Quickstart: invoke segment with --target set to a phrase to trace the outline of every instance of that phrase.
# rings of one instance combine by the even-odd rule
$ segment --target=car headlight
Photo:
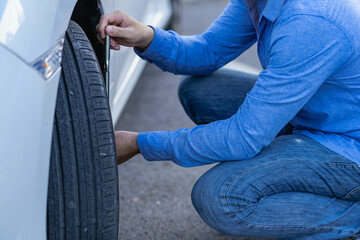
[[[60,67],[62,59],[62,53],[64,42],[64,35],[60,40],[55,46],[33,62],[32,67],[38,72],[42,75],[45,80],[49,79]]]

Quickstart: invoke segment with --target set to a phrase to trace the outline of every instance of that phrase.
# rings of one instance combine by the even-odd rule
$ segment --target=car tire
[[[49,178],[47,210],[47,235],[49,240],[75,240],[80,239],[87,240],[91,239],[98,240],[118,240],[119,201],[118,178],[114,134],[110,110],[103,79],[95,53],[84,32],[76,23],[71,21],[65,36],[62,65],[62,69],[58,92],[54,123]]]

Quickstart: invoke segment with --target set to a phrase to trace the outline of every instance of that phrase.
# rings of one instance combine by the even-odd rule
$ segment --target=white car
[[[113,125],[117,120],[131,92],[143,69],[145,63],[134,54],[132,49],[123,48],[120,52],[111,52],[110,75],[110,99],[107,98],[102,74],[104,57],[102,45],[97,42],[95,27],[101,15],[120,9],[146,24],[162,27],[166,27],[173,15],[172,0],[0,0],[0,67],[1,71],[0,106],[0,240],[86,239],[117,239],[119,222],[118,218],[119,202],[118,181],[113,129]]]

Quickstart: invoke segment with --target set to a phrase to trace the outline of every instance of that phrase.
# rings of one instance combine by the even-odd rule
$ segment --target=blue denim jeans
[[[355,235],[360,229],[360,169],[357,164],[331,151],[317,142],[306,136],[291,134],[291,126],[287,125],[271,144],[252,159],[220,163],[204,174],[196,183],[192,192],[192,199],[194,207],[205,222],[210,226],[220,232],[229,235],[284,239],[317,239],[321,240],[342,239]],[[185,110],[191,119],[198,124],[203,124],[218,120],[227,118],[234,114],[256,81],[258,76],[230,70],[222,69],[209,76],[203,77],[187,77],[182,80],[179,89],[179,96]]]

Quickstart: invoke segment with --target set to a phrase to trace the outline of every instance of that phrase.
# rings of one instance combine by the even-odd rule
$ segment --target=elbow
[[[263,137],[264,138],[255,139],[254,138],[252,142],[250,138],[246,140],[244,145],[243,146],[245,154],[246,152],[247,158],[248,159],[249,159],[253,158],[259,154],[263,149],[269,145],[271,141]]]
[[[241,158],[244,159],[249,159],[253,158],[259,154],[263,148],[267,146],[267,145],[263,140],[265,139],[261,138],[254,138],[254,136],[252,135],[247,135],[247,137],[244,137],[244,135],[241,135],[239,143],[241,144],[240,150]]]

